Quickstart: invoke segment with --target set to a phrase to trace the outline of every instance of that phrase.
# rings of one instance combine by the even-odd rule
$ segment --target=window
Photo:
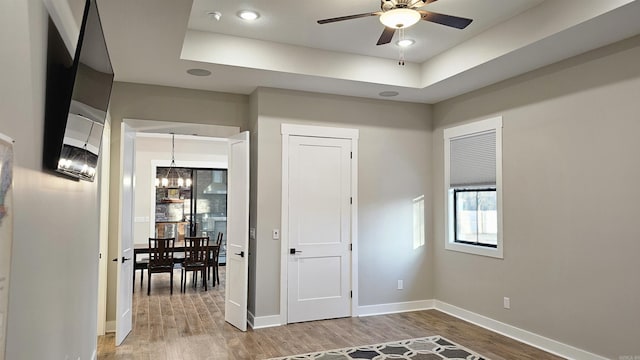
[[[446,249],[499,258],[503,257],[502,243],[501,188],[501,134],[502,122],[501,118],[495,118],[450,128],[444,130],[445,150],[445,188],[447,196],[446,209]]]
[[[496,195],[495,188],[489,189],[454,189],[454,212],[455,234],[454,241],[460,243],[497,248],[497,218]]]

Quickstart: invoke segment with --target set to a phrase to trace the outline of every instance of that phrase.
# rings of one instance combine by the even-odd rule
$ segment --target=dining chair
[[[140,270],[141,276],[141,280],[140,286],[142,290],[144,278],[144,272],[148,267],[149,259],[148,255],[145,255],[135,259],[134,263],[133,280],[133,290],[135,293],[135,286],[136,270]]]
[[[193,272],[192,281],[194,288],[197,282],[197,272],[200,271],[202,276],[204,290],[207,291],[207,272],[209,256],[209,236],[203,237],[185,237],[185,258],[182,265],[181,278],[181,291],[186,292],[186,276],[187,272],[191,271]]]
[[[151,279],[151,275],[154,273],[170,273],[170,293],[173,294],[173,281],[174,259],[173,257],[174,251],[175,238],[149,238],[149,261],[147,269],[148,269],[148,289],[147,294],[150,295]]]
[[[219,257],[222,239],[223,239],[223,233],[218,231],[216,242],[216,247],[210,252],[211,256],[209,260],[208,269],[208,278],[211,279],[211,270],[213,270],[213,279],[214,279],[212,283],[215,288],[216,283],[216,279],[218,285],[220,284],[219,275]]]

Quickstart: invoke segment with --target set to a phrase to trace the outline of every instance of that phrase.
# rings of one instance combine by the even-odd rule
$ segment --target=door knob
[[[296,253],[300,253],[303,251],[297,250],[294,248],[290,248],[290,254],[295,255]]]
[[[244,257],[244,251],[239,252],[241,253],[235,253],[235,255],[239,255],[240,257]]]
[[[127,261],[132,260],[129,258],[125,258],[123,255],[122,259],[122,263],[123,263]],[[118,260],[118,258],[116,258],[112,259],[113,262],[117,262]]]

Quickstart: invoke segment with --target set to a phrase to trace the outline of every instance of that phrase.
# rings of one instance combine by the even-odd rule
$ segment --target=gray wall
[[[2,49],[0,77],[0,131],[15,139],[13,231],[13,244],[6,355],[6,359],[90,359],[96,347],[98,258],[98,210],[97,183],[76,182],[42,172],[47,27],[47,14],[41,0],[10,0],[0,2],[0,41]]]
[[[112,121],[112,158],[110,232],[110,256],[117,256],[117,221],[119,172],[120,124],[123,118],[162,120],[237,126],[251,131],[251,189],[250,226],[257,229],[257,240],[250,240],[249,310],[257,316],[279,315],[280,257],[280,242],[271,240],[271,229],[280,228],[281,148],[280,124],[284,122],[360,128],[360,280],[360,305],[378,304],[433,298],[430,241],[426,248],[412,250],[412,199],[422,194],[426,194],[427,214],[430,214],[431,189],[429,171],[431,167],[430,107],[425,105],[265,89],[259,89],[250,96],[235,95],[135,84],[115,83],[110,110]],[[115,320],[115,267],[110,264],[107,320]],[[399,279],[404,280],[405,291],[395,290]],[[378,146],[387,143],[391,148]]]
[[[112,124],[111,145],[110,211],[109,216],[109,258],[118,257],[118,239],[119,229],[118,212],[120,201],[119,183],[121,178],[120,167],[120,148],[121,124],[123,119],[154,120],[215,125],[240,126],[241,130],[247,130],[249,96],[169,87],[116,82],[113,88],[111,96],[110,112]],[[114,321],[116,308],[116,266],[110,262],[108,266],[107,309],[107,321]]]
[[[250,97],[250,102],[249,109],[250,113],[248,130],[250,131],[250,176],[249,225],[250,229],[256,229],[257,225],[257,176],[258,160],[259,156],[258,151],[258,96],[257,92],[253,92]],[[248,253],[249,261],[249,277],[248,300],[248,310],[251,314],[255,314],[255,306],[256,300],[255,296],[256,286],[256,261],[257,257],[256,240],[250,236],[249,241],[249,249]]]
[[[489,317],[610,358],[640,353],[640,280],[640,229],[638,225],[640,170],[638,166],[640,123],[640,37],[636,37],[489,87],[437,104],[434,108],[435,131],[433,135],[435,260],[435,293],[437,299]],[[443,127],[497,115],[503,116],[503,144],[504,260],[444,250]],[[503,310],[502,304],[504,296],[511,297],[511,310]]]
[[[261,300],[254,305],[256,317],[280,314],[280,241],[271,240],[271,230],[281,226],[281,123],[290,123],[355,128],[360,130],[359,149],[359,240],[359,305],[381,304],[433,298],[431,245],[413,250],[412,245],[412,199],[424,193],[426,200],[426,214],[431,214],[431,134],[430,105],[406,103],[270,89],[258,89],[256,95],[258,118],[257,201],[256,280],[255,298]],[[405,290],[395,290],[399,279],[404,280]]]

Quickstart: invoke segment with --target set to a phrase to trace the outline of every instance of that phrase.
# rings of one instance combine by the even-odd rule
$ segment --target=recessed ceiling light
[[[408,47],[414,44],[415,44],[415,40],[411,39],[404,39],[396,42],[397,45],[401,47]]]
[[[260,16],[261,15],[257,12],[252,10],[240,10],[237,15],[242,19],[244,20],[251,21],[258,19]]]
[[[386,97],[393,97],[399,95],[399,92],[395,91],[383,91],[379,93],[379,96]]]
[[[196,76],[207,76],[211,75],[211,71],[204,69],[194,68],[192,69],[188,69],[186,72],[191,75]]]
[[[209,11],[211,12],[207,12],[207,14],[211,20],[219,21],[221,19],[222,15],[222,13],[218,11]]]

